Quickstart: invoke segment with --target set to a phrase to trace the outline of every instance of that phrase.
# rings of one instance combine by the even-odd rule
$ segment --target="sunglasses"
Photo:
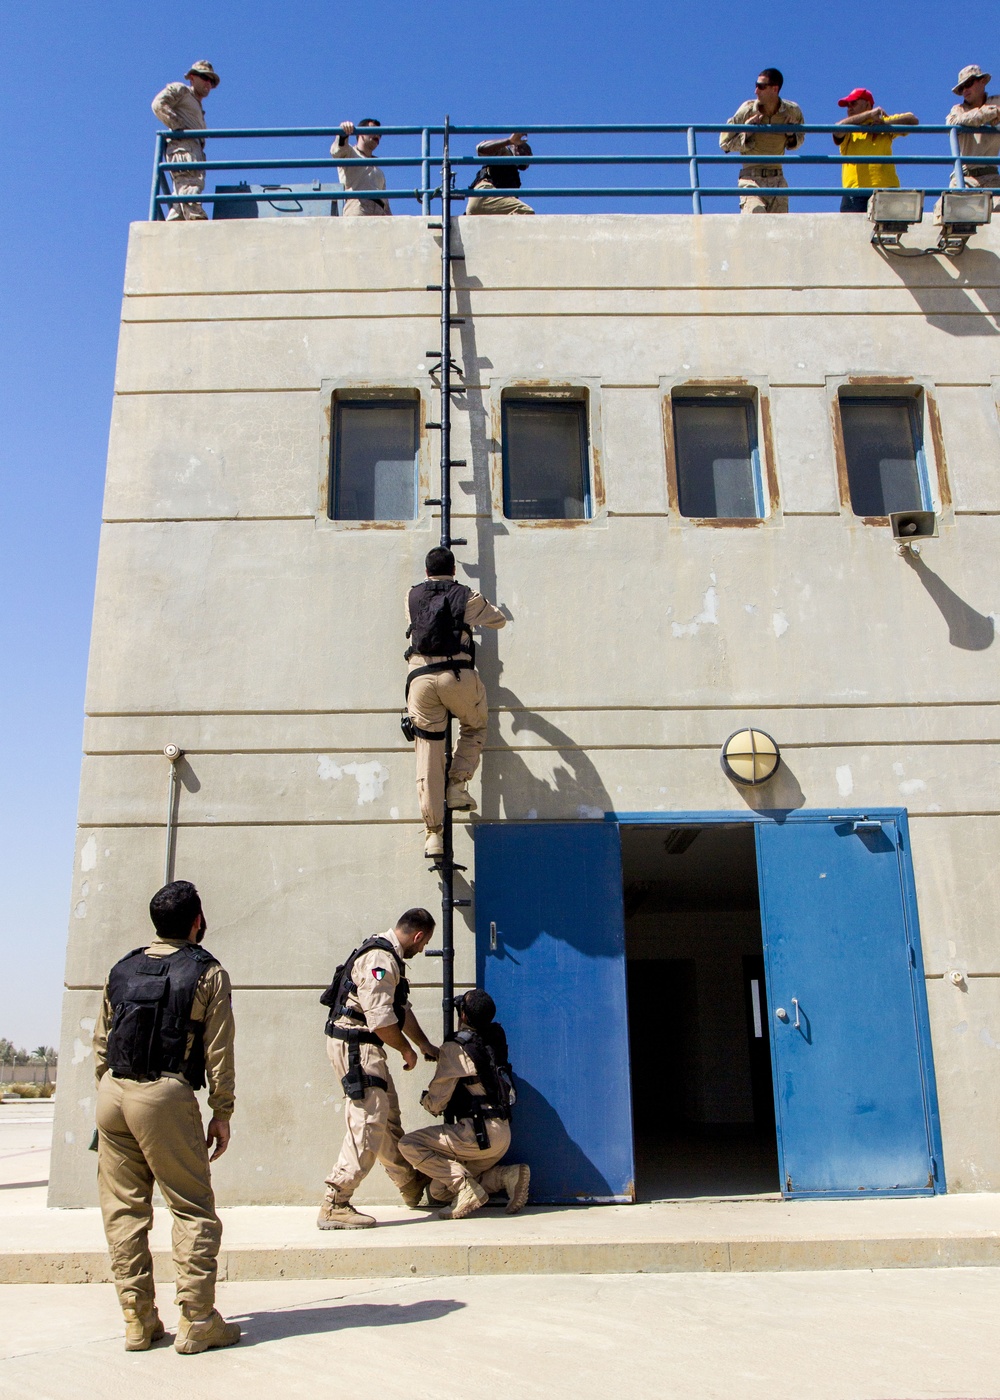
[[[766,81],[762,81],[758,80],[755,84],[755,88],[759,90],[770,87],[775,86],[775,84]]]
[[[976,78],[972,78],[959,85],[958,92],[964,92],[975,83],[980,80]]]

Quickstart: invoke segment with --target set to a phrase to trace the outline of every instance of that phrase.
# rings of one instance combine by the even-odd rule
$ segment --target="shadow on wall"
[[[988,649],[994,643],[995,625],[993,616],[981,614],[962,599],[937,575],[931,571],[922,558],[907,553],[903,556],[939,610],[949,629],[949,641],[951,645],[964,650],[977,651]]]
[[[1000,259],[991,250],[969,249],[954,262],[942,257],[904,258],[888,254],[881,255],[911,293],[928,324],[953,336],[995,336],[1000,333]]]
[[[782,753],[781,763],[774,777],[760,787],[745,787],[734,783],[733,786],[750,809],[780,822],[793,811],[805,806],[805,796],[797,778]]]
[[[603,1174],[568,1133],[561,1117],[549,1101],[531,1084],[518,1075],[515,1067],[515,1083],[517,1102],[511,1125],[512,1139],[506,1160],[527,1162],[531,1169],[531,1199],[533,1203],[576,1203],[583,1199],[606,1199],[616,1193]]]

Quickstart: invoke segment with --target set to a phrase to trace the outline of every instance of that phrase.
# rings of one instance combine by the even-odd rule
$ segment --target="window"
[[[761,487],[755,401],[745,397],[691,397],[674,395],[672,404],[679,513],[684,517],[729,519],[762,518],[764,513]]]
[[[503,477],[504,515],[511,519],[586,519],[591,515],[588,457],[587,404],[583,398],[509,398],[505,395],[502,401]]]
[[[925,467],[920,424],[920,399],[914,396],[866,396],[841,394],[839,404],[851,507],[855,515],[865,517],[886,517],[892,512],[929,507],[925,485]]]
[[[339,400],[335,403],[331,492],[331,517],[338,520],[409,520],[416,518],[418,430],[418,401],[414,398]]]

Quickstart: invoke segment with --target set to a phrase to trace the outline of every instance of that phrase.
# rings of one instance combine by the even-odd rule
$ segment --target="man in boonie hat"
[[[966,186],[1000,188],[1000,166],[983,162],[1000,158],[1000,97],[987,95],[987,86],[993,76],[974,63],[961,69],[953,91],[961,100],[952,107],[946,119],[948,125],[959,127],[958,143],[961,156],[971,158],[962,162]],[[950,181],[952,187],[957,186],[957,175],[953,170]],[[994,197],[993,209],[1000,209],[1000,197]]]
[[[837,125],[844,127],[857,127],[862,129],[833,133],[833,140],[843,156],[888,156],[892,154],[892,144],[898,132],[887,128],[920,124],[917,116],[910,112],[888,115],[883,108],[876,106],[870,90],[858,87],[838,101],[838,106],[846,109],[847,114]],[[887,163],[845,164],[841,166],[842,184],[845,190],[839,212],[866,212],[870,195],[857,191],[872,188],[899,188],[899,181],[895,166]]]
[[[171,130],[205,130],[206,124],[202,102],[221,80],[208,60],[197,60],[186,72],[188,83],[176,82],[169,84],[153,99],[152,108],[155,115]],[[204,160],[205,148],[203,139],[185,138],[166,142],[166,160],[184,162]],[[204,170],[170,173],[174,194],[201,194],[204,188]],[[200,202],[172,204],[166,217],[169,222],[183,219],[204,220],[207,216]]]

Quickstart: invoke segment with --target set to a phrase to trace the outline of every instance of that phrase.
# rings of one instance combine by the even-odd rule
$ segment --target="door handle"
[[[791,999],[795,1010],[795,1019],[793,1025],[795,1029],[800,1029],[801,1025],[798,999],[794,997]]]
[[[776,1019],[782,1022],[787,1022],[789,1019],[787,1011],[782,1007],[777,1007],[775,1013]]]
[[[491,951],[495,951],[497,947],[497,927],[495,922],[491,921],[489,925],[489,945]]]

